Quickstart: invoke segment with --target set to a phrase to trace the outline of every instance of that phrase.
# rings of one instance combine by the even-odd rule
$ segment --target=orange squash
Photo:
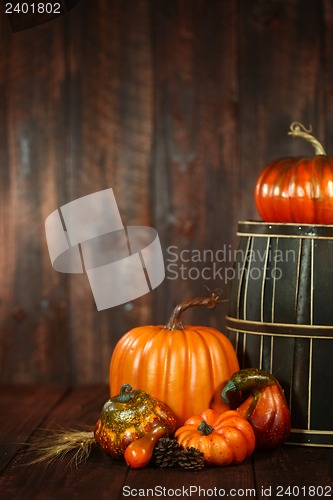
[[[111,397],[116,394],[120,386],[126,382],[147,392],[167,404],[176,415],[178,426],[182,425],[191,415],[199,414],[207,408],[212,407],[219,411],[225,411],[231,407],[222,400],[221,391],[227,381],[239,367],[235,350],[227,337],[214,328],[203,326],[184,326],[181,321],[181,315],[187,308],[195,306],[204,306],[211,308],[220,302],[218,294],[214,293],[208,298],[199,298],[183,302],[176,307],[167,325],[137,327],[131,330],[120,339],[115,348],[110,362],[110,391]]]
[[[154,428],[141,438],[133,441],[127,447],[125,451],[124,456],[126,463],[132,468],[142,468],[149,464],[154,452],[154,448],[159,439],[164,436],[168,434],[168,430],[165,426],[161,425],[156,425]]]
[[[236,411],[230,410],[223,413],[217,412],[211,409],[207,409],[198,416],[194,416],[187,420],[183,426],[176,430],[175,437],[180,445],[186,449],[192,447],[197,449],[204,454],[204,460],[207,465],[213,465],[226,466],[232,464],[239,464],[253,453],[255,445],[255,436],[252,427],[247,420]]]

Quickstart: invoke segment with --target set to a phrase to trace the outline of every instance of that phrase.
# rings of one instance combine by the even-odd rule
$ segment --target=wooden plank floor
[[[222,468],[214,467],[195,472],[191,472],[180,469],[161,469],[151,466],[141,470],[131,470],[123,463],[114,462],[99,449],[95,449],[88,461],[77,468],[68,466],[68,459],[56,462],[46,467],[41,465],[27,466],[28,455],[26,443],[37,434],[62,428],[79,428],[83,425],[93,427],[108,396],[108,387],[88,387],[72,390],[55,386],[39,386],[13,387],[0,387],[0,499],[78,499],[93,498],[114,500],[137,496],[153,498],[186,497],[199,498],[211,496],[241,498],[325,498],[333,496],[333,448],[283,446],[275,452],[255,454],[241,465]]]

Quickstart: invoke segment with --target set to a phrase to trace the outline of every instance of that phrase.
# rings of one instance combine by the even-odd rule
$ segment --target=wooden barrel
[[[240,222],[238,227],[239,245],[235,252],[234,277],[231,287],[227,324],[228,334],[236,349],[241,367],[260,367],[274,374],[284,389],[291,413],[292,425],[290,444],[333,446],[333,225],[316,225],[251,222]]]

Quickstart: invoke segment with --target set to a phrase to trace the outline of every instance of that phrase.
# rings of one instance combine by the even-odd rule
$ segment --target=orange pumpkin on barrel
[[[256,183],[255,190],[255,201],[257,209],[264,221],[269,222],[296,223],[321,224],[333,224],[333,156],[327,156],[323,147],[315,137],[299,123],[293,123],[290,128],[289,136],[302,138],[311,143],[315,150],[315,156],[286,157],[277,159],[268,164],[261,173]]]

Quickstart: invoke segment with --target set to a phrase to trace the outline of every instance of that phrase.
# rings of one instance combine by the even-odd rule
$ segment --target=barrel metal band
[[[292,324],[282,323],[273,323],[245,320],[234,318],[227,316],[226,319],[226,325],[228,330],[242,333],[258,335],[293,337],[329,339],[333,339],[333,326],[321,325]]]
[[[267,237],[267,236],[283,238],[303,238],[326,239],[333,239],[333,225],[302,224],[286,223],[266,223],[251,221],[241,221],[238,225],[237,236],[251,236],[255,235],[258,237]]]

